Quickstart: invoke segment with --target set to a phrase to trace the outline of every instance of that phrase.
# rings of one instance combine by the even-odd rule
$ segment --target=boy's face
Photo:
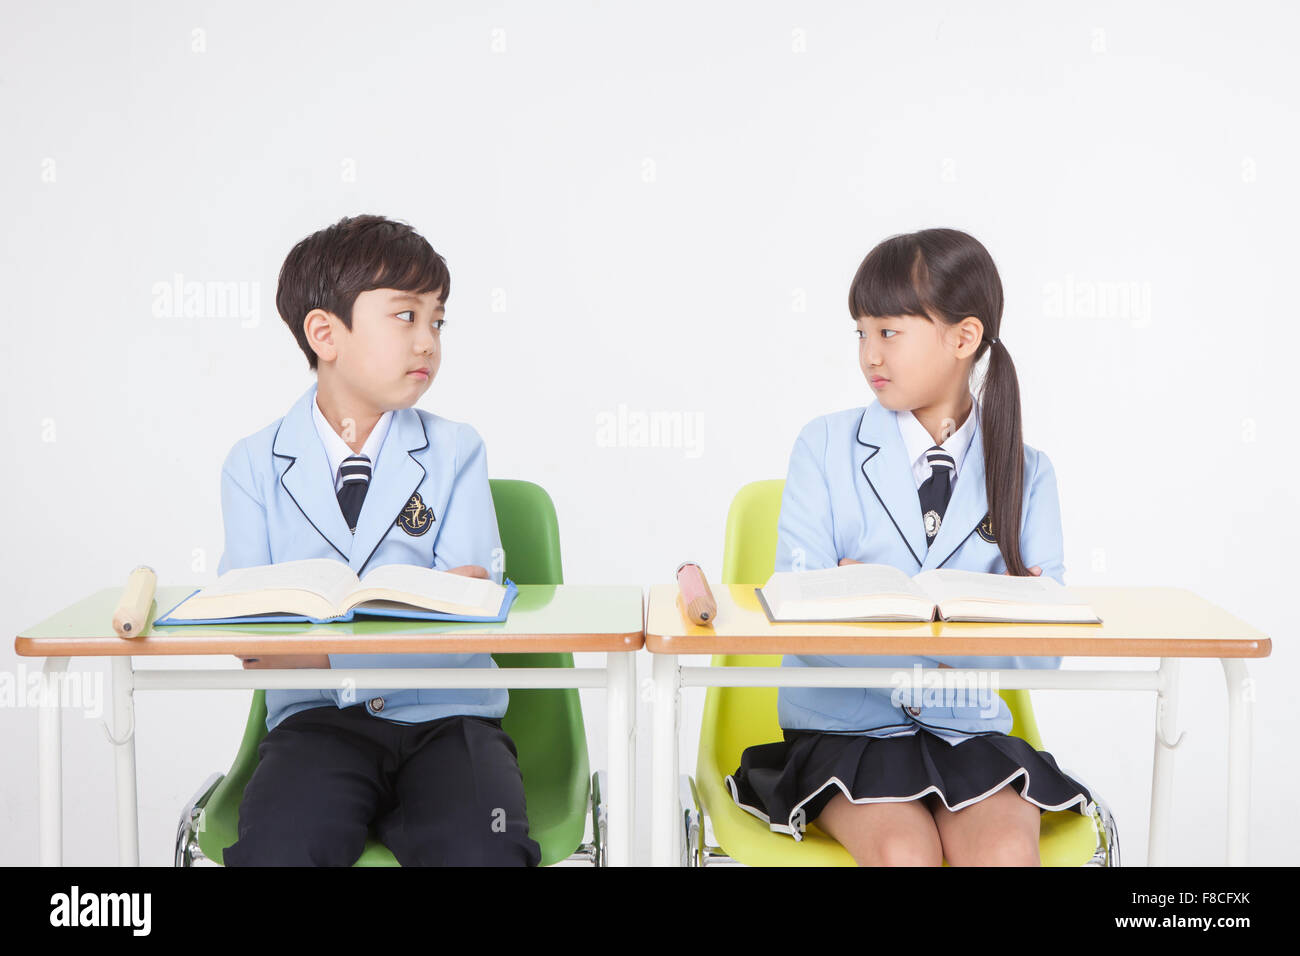
[[[981,341],[982,324],[972,316],[955,325],[933,321],[923,316],[907,315],[890,317],[859,316],[855,322],[859,337],[859,358],[861,367],[871,389],[882,406],[896,412],[926,407],[949,398],[965,389],[972,356]]]
[[[440,332],[446,310],[439,300],[440,290],[419,294],[390,289],[376,289],[359,293],[353,307],[351,332],[331,315],[329,324],[333,356],[332,373],[347,390],[381,410],[411,407],[427,391],[441,363]],[[318,354],[318,361],[327,358],[322,349]]]

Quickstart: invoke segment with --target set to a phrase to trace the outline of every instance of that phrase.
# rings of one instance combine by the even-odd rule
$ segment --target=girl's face
[[[972,316],[955,325],[933,321],[926,316],[905,315],[889,317],[860,316],[855,321],[859,342],[860,365],[871,389],[882,406],[894,411],[912,410],[933,405],[966,393],[972,355],[982,339],[982,324]]]

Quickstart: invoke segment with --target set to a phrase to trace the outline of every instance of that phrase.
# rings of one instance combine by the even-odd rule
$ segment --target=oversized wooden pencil
[[[132,638],[140,636],[144,630],[155,595],[157,579],[156,574],[152,568],[141,565],[132,571],[114,614],[112,622],[115,631],[122,637]]]
[[[676,575],[679,590],[677,600],[679,608],[687,619],[698,625],[711,626],[717,615],[717,604],[701,568],[693,562],[685,562],[678,567]]]

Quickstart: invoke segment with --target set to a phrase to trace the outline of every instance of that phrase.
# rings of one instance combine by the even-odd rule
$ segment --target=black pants
[[[538,865],[541,848],[528,835],[524,789],[515,746],[498,719],[458,716],[405,725],[370,715],[362,703],[348,707],[318,706],[291,715],[270,731],[259,745],[259,764],[245,789],[239,812],[239,839],[223,853],[226,866],[261,865],[350,866],[361,856],[370,826],[402,865]]]

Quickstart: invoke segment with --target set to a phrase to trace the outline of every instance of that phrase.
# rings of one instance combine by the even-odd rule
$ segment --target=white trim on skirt
[[[946,809],[954,812],[993,795],[1021,775],[1025,778],[1023,791],[1017,795],[1046,811],[1059,811],[1068,809],[1077,804],[1081,806],[1083,815],[1091,817],[1095,816],[1096,804],[1081,793],[1059,805],[1045,805],[1027,796],[1030,785],[1029,771],[1020,767],[1007,778],[985,792],[960,803],[956,806],[950,806],[945,795],[933,784],[913,796],[854,798],[845,784],[837,777],[833,776],[797,803],[791,812],[787,825],[772,822],[768,816],[759,809],[742,803],[738,796],[737,789],[731,774],[726,775],[725,781],[734,803],[742,809],[767,823],[772,831],[788,834],[798,841],[802,841],[802,829],[794,827],[794,819],[800,808],[832,784],[836,785],[850,802],[857,804],[892,802],[907,802],[919,799],[931,793],[938,794]],[[1085,782],[1063,770],[1063,774],[1080,783],[1091,793]]]

